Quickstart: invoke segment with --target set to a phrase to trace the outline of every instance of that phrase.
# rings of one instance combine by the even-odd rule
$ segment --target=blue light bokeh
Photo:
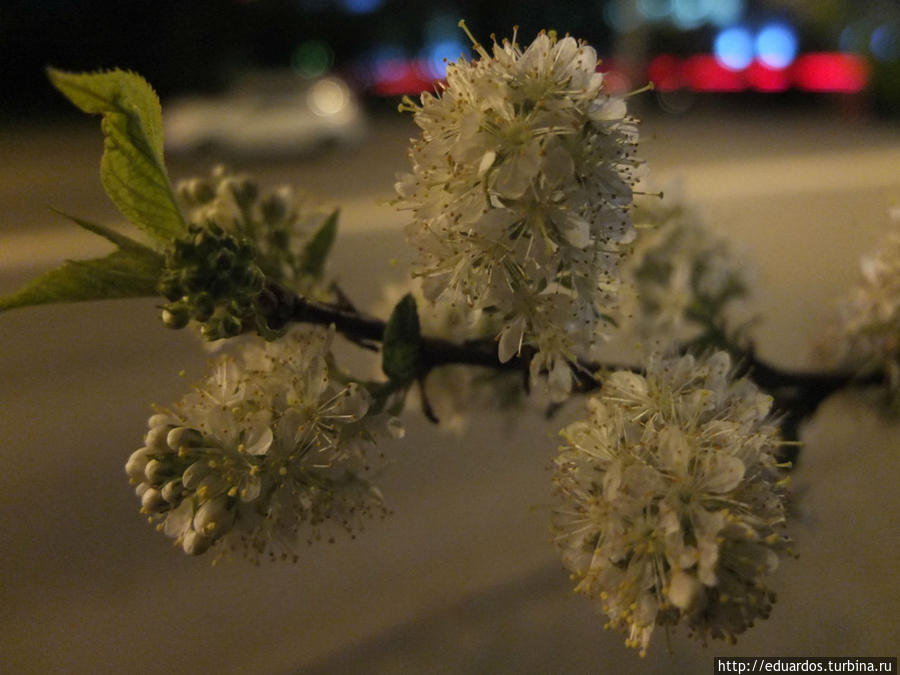
[[[790,65],[794,60],[797,54],[798,42],[796,34],[792,27],[784,23],[772,23],[763,27],[756,36],[755,45],[756,56],[763,64],[773,69],[783,69]]]
[[[880,61],[885,62],[892,62],[900,59],[900,26],[889,24],[882,24],[873,30],[870,38],[869,45],[871,51],[874,57]]]
[[[420,54],[420,58],[430,77],[440,79],[446,77],[447,62],[457,61],[461,55],[468,55],[467,46],[461,41],[457,39],[444,39],[427,44]]]
[[[383,3],[384,0],[339,0],[339,4],[341,8],[349,13],[356,14],[369,14],[379,9]]]
[[[749,66],[754,57],[754,44],[753,37],[747,28],[739,26],[734,26],[721,31],[715,36],[713,52],[716,58],[723,66],[731,70],[739,71]]]

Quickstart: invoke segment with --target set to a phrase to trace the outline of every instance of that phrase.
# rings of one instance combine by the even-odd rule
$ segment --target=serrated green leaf
[[[177,205],[164,163],[161,110],[156,93],[144,79],[136,74],[119,70],[93,73],[71,73],[48,68],[48,76],[54,86],[83,112],[103,115],[101,127],[105,136],[104,151],[101,161],[101,181],[107,194],[126,218],[159,242],[164,243],[184,235],[187,230],[183,217]]]
[[[316,279],[320,279],[323,273],[327,259],[336,237],[339,210],[335,210],[317,231],[313,237],[307,244],[303,251],[300,269],[303,275]]]
[[[82,219],[78,217],[53,209],[58,213],[72,221],[79,226],[106,239],[114,244],[120,249],[128,251],[145,251],[149,250],[146,246],[108,227]]]
[[[142,297],[158,295],[157,286],[164,262],[162,255],[133,242],[137,248],[119,249],[106,257],[84,261],[68,261],[61,267],[38,277],[27,283],[14,294],[0,299],[0,312],[35,305],[133,297]]]
[[[425,373],[425,366],[422,337],[415,299],[408,293],[394,308],[383,334],[382,355],[382,368],[391,381],[403,384],[410,383]]]

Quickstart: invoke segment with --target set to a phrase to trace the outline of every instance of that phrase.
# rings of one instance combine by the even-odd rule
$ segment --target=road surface
[[[773,615],[731,648],[716,644],[704,650],[677,633],[670,657],[660,632],[647,659],[639,662],[584,599],[574,598],[548,539],[549,467],[558,426],[530,413],[503,419],[480,413],[461,437],[440,433],[409,411],[407,439],[384,449],[393,462],[380,485],[396,515],[369,528],[358,541],[302,549],[298,564],[251,567],[238,560],[210,567],[208,559],[188,559],[144,522],[122,469],[126,458],[140,444],[151,402],[171,403],[186,389],[181,368],[197,374],[205,357],[191,337],[162,328],[152,301],[137,300],[30,309],[0,316],[0,439],[0,533],[0,669],[5,672],[466,673],[711,672],[713,655],[896,655],[900,609],[897,533],[900,425],[883,422],[852,395],[827,402],[807,431],[802,464],[796,473],[798,561],[786,561],[772,581],[780,596]],[[889,125],[824,114],[813,116],[756,113],[652,118],[644,125],[644,150],[661,182],[680,178],[684,192],[706,210],[713,228],[729,235],[756,267],[756,305],[764,320],[756,334],[761,355],[781,365],[805,367],[834,299],[856,278],[858,256],[872,248],[888,227],[886,209],[900,200],[900,134]],[[19,128],[0,132],[0,292],[9,292],[22,280],[67,258],[98,255],[106,245],[68,225],[49,206],[101,222],[118,222],[96,176],[102,142],[96,124]],[[331,268],[363,307],[377,301],[377,280],[403,276],[402,216],[387,205],[395,172],[404,169],[405,140],[416,132],[407,121],[377,121],[368,144],[350,153],[250,165],[266,184],[291,181],[342,205],[341,240]],[[198,159],[174,159],[170,171],[176,179],[205,169]],[[578,412],[573,402],[560,419]]]

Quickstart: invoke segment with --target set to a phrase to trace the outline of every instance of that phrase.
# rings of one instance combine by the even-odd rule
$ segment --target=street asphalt
[[[27,309],[0,315],[0,537],[0,671],[12,673],[477,673],[712,672],[713,655],[895,656],[900,639],[900,542],[897,535],[900,423],[883,420],[852,393],[828,401],[805,431],[802,462],[795,473],[797,560],[786,560],[770,582],[780,595],[773,614],[732,647],[716,643],[704,649],[676,630],[669,655],[661,628],[645,661],[622,646],[623,636],[603,630],[604,618],[572,593],[548,537],[549,472],[559,426],[579,413],[577,400],[548,422],[537,404],[504,416],[475,411],[466,432],[454,436],[428,424],[413,403],[406,414],[407,437],[382,447],[391,462],[379,483],[395,515],[371,525],[357,540],[301,548],[299,563],[251,566],[238,559],[218,564],[186,557],[144,521],[122,466],[140,444],[151,405],[178,399],[190,383],[178,372],[200,373],[206,356],[192,336],[163,328],[153,299]],[[763,317],[755,332],[760,357],[786,367],[815,368],[814,351],[837,297],[858,277],[858,260],[889,230],[888,208],[900,204],[900,135],[895,124],[832,111],[754,112],[650,117],[642,129],[652,174],[667,190],[676,184],[706,215],[711,228],[730,237],[755,271],[754,312]],[[63,221],[50,207],[105,223],[119,222],[98,181],[101,141],[98,125],[75,121],[57,126],[21,125],[0,131],[0,294],[66,258],[102,255],[107,245]],[[406,140],[416,132],[408,120],[375,119],[364,146],[311,157],[229,164],[256,173],[267,186],[289,181],[342,207],[341,233],[331,270],[362,308],[376,304],[381,279],[401,279],[410,256],[403,248],[404,216],[388,204],[395,173],[404,169]],[[171,158],[173,179],[201,172],[214,157]]]

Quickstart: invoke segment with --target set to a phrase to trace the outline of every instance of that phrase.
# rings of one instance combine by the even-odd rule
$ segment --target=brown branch
[[[870,387],[885,383],[884,373],[874,373],[862,376],[845,372],[808,372],[783,369],[760,360],[753,351],[730,344],[725,347],[738,363],[737,375],[748,377],[773,397],[775,410],[783,415],[782,424],[787,440],[796,440],[799,425],[814,414],[822,402],[837,391],[852,387]],[[309,301],[270,283],[265,291],[273,302],[269,314],[271,327],[278,328],[291,321],[334,326],[337,331],[354,342],[369,344],[381,342],[386,325],[385,321],[339,306]],[[498,360],[496,342],[491,339],[472,340],[460,343],[433,337],[423,337],[423,353],[426,373],[437,367],[447,365],[467,365],[522,373],[527,389],[529,368],[534,349],[526,346],[520,354],[503,363]],[[573,363],[577,390],[583,394],[598,388],[602,382],[599,373],[624,369],[641,372],[640,368],[630,365],[580,361]],[[796,446],[789,446],[787,459],[796,459]]]

